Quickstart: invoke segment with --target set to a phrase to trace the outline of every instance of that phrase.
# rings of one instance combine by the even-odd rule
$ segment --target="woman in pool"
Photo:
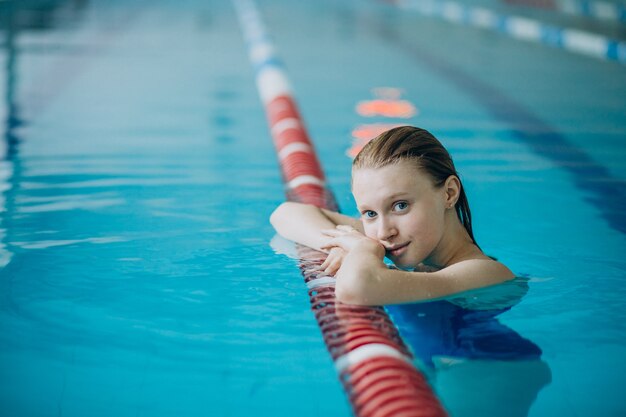
[[[336,297],[340,302],[363,305],[379,305],[403,303],[437,298],[468,290],[500,283],[515,277],[506,266],[484,254],[474,239],[468,201],[450,155],[440,142],[426,130],[408,126],[390,129],[368,143],[354,159],[352,171],[352,191],[361,216],[357,219],[310,205],[288,202],[278,207],[269,219],[280,235],[295,242],[329,253],[322,267],[326,273],[336,275]],[[386,255],[399,269],[389,269],[383,261]]]

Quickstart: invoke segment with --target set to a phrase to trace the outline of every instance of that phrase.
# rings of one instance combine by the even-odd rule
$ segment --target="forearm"
[[[406,271],[388,268],[381,260],[377,263],[374,258],[351,258],[347,255],[337,275],[336,294],[339,301],[349,304],[362,305],[385,305],[430,300],[442,297],[495,283],[490,281],[484,281],[481,275],[476,276],[469,270],[464,274],[458,271],[450,271],[450,266],[447,271],[425,272]]]
[[[280,205],[271,215],[270,221],[278,234],[290,240],[318,250],[328,242],[329,237],[322,234],[322,230],[334,228],[336,224],[324,214],[322,210],[314,206],[310,205],[290,202],[287,202]]]
[[[368,305],[376,304],[375,298],[377,289],[380,285],[382,277],[387,272],[387,267],[383,261],[385,252],[383,246],[375,242],[369,243],[363,247],[356,248],[350,251],[344,258],[340,269],[336,275],[337,280],[336,285],[336,296],[339,301],[349,304]]]

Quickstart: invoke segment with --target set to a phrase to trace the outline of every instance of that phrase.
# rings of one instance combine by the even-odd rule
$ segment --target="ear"
[[[456,203],[460,196],[461,188],[461,184],[459,178],[454,175],[450,175],[446,180],[443,186],[443,189],[445,193],[445,208],[454,208]]]

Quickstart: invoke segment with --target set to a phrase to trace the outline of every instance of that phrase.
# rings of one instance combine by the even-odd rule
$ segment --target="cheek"
[[[377,238],[376,227],[370,224],[364,224],[364,233],[366,237],[371,238],[376,240]]]
[[[410,225],[408,228],[412,233],[417,235],[426,241],[434,240],[438,240],[441,234],[443,233],[444,217],[435,207],[429,206],[421,207],[415,213],[410,220]]]

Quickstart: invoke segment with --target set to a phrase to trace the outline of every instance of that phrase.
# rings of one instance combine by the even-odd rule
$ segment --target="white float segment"
[[[248,23],[253,16],[255,11],[254,6],[250,1],[242,0],[234,0],[234,5],[237,10],[237,14],[243,30],[244,32],[248,29],[246,27]]]
[[[323,286],[334,286],[336,282],[336,279],[332,277],[328,276],[323,276],[307,282],[307,287],[310,289],[314,289]]]
[[[278,157],[280,161],[284,160],[286,158],[290,155],[296,152],[301,152],[312,153],[313,149],[308,145],[304,143],[300,142],[293,142],[283,147],[278,154]]]
[[[302,126],[300,122],[297,118],[292,118],[291,117],[282,119],[273,125],[271,129],[272,136],[278,136],[286,130],[291,129],[302,129]]]
[[[384,344],[373,343],[361,346],[346,354],[338,358],[335,362],[335,367],[338,372],[341,373],[347,368],[368,359],[376,357],[390,357],[399,359],[411,364],[411,360],[396,349],[388,345]]]
[[[250,1],[236,0],[235,5],[239,11],[238,13],[245,39],[249,44],[266,37],[266,29],[254,4]]]
[[[263,27],[258,25],[255,21],[251,21],[251,23],[247,25],[244,34],[246,41],[249,45],[258,42],[266,37],[266,33]]]
[[[305,184],[310,185],[316,185],[322,187],[325,185],[323,180],[314,176],[310,175],[301,175],[288,182],[287,185],[288,188],[293,189]]]
[[[606,39],[602,36],[589,33],[577,30],[568,29],[563,31],[562,39],[564,47],[569,50],[575,51],[596,57],[605,58],[607,53],[608,43]]]
[[[537,41],[541,40],[541,25],[536,21],[530,19],[519,17],[513,17],[507,18],[506,24],[509,31],[513,36],[520,39],[527,40]]]
[[[448,1],[443,4],[442,14],[444,18],[450,21],[459,23],[463,22],[463,16],[464,10],[463,6],[462,6],[457,3]]]
[[[491,11],[487,9],[477,7],[470,10],[469,15],[469,19],[471,23],[479,27],[484,28],[495,28],[497,25],[497,18],[495,14]]]
[[[260,41],[250,46],[249,53],[249,57],[252,64],[256,66],[263,62],[271,59],[276,57],[276,53],[275,49],[271,43],[266,41]]]
[[[245,31],[246,35],[246,39],[249,43],[253,43],[261,39],[262,39],[266,36],[266,32],[265,28],[261,22],[255,20],[251,20],[246,26],[246,30]]]
[[[267,67],[261,68],[256,78],[257,86],[262,101],[264,105],[267,105],[277,97],[286,95],[291,96],[292,90],[289,82],[284,72],[279,68],[272,66],[265,66]]]

